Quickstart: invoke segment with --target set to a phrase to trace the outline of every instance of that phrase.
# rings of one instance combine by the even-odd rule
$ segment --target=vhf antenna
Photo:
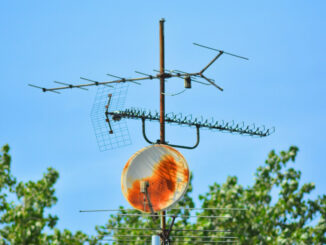
[[[189,149],[194,149],[199,143],[199,128],[215,129],[224,132],[236,133],[246,135],[264,137],[269,135],[274,132],[274,128],[268,129],[264,127],[248,126],[239,123],[199,119],[191,116],[184,116],[176,114],[165,114],[165,79],[176,78],[180,78],[184,80],[184,85],[185,89],[191,89],[191,81],[207,86],[213,86],[219,90],[224,91],[222,87],[215,83],[213,79],[209,78],[204,74],[211,65],[224,54],[238,58],[248,60],[248,58],[196,43],[194,45],[217,52],[216,56],[203,68],[198,72],[194,72],[190,73],[178,70],[165,70],[164,24],[165,20],[161,19],[159,23],[160,28],[159,32],[160,48],[160,68],[156,75],[152,75],[137,71],[143,77],[131,78],[126,78],[108,74],[106,75],[116,78],[116,80],[104,81],[98,81],[82,77],[79,78],[88,82],[87,83],[77,84],[58,82],[54,82],[63,86],[51,88],[40,87],[32,84],[28,84],[29,86],[40,89],[44,92],[48,92],[59,93],[63,90],[76,88],[85,90],[89,87],[94,86],[99,86],[91,114],[92,120],[100,150],[105,150],[120,147],[131,143],[125,120],[121,120],[122,118],[141,119],[143,124],[143,135],[146,141],[151,144],[157,143],[162,144]],[[125,97],[130,83],[139,84],[141,80],[160,80],[159,99],[160,97],[160,108],[159,112],[153,113],[135,109],[129,109],[123,110]],[[165,138],[165,123],[172,123],[176,124],[196,127],[197,135],[197,142],[192,146],[187,146],[168,144]],[[155,121],[159,121],[160,125],[160,138],[155,142],[149,140],[146,135],[145,130],[145,120]],[[161,213],[161,226],[162,234],[169,234],[170,229],[166,229],[166,214],[163,210]],[[169,238],[164,235],[162,239],[162,244],[168,244]],[[107,89],[114,91],[109,94]]]

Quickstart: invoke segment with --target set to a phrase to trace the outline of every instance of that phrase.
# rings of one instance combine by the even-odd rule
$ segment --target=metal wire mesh
[[[108,101],[108,94],[112,94],[110,105],[110,110],[113,111],[120,110],[124,107],[129,85],[128,83],[117,83],[110,87],[106,86],[100,86],[98,87],[94,102],[91,113],[91,119],[97,141],[100,151],[104,151],[118,148],[132,144],[131,141],[128,129],[126,120],[116,121],[110,120],[111,126],[113,131],[113,135],[109,133],[110,130],[107,122],[106,121],[105,112]]]

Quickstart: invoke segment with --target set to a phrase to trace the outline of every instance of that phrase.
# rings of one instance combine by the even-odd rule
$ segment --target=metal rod
[[[187,146],[172,144],[167,144],[170,146],[179,148],[188,149],[194,149],[199,145],[200,139],[200,128],[197,124],[196,126],[196,133],[197,139],[195,145],[191,146]]]
[[[220,90],[223,91],[223,88],[220,87],[212,81],[206,77],[202,74],[200,76],[206,80],[214,86]]]
[[[201,243],[205,243],[203,244],[208,243],[233,243],[233,244],[237,242],[237,240],[233,240],[231,241],[196,241],[196,244]],[[179,240],[181,241],[172,241],[173,244],[184,243],[188,243],[188,244],[192,241],[183,240]]]
[[[28,84],[28,86],[29,86],[41,89],[44,93],[45,92],[49,91],[55,93],[60,94],[60,92],[49,89],[37,86],[32,84]],[[68,88],[70,87],[65,87]]]
[[[179,70],[173,70],[174,73],[179,73],[177,72],[187,74],[189,73]],[[211,80],[215,82],[215,80],[210,78],[210,80]],[[193,79],[192,78],[192,80],[193,80]]]
[[[160,36],[159,34],[160,40],[160,143],[163,144],[165,143],[165,76],[164,78],[165,72],[165,56],[164,51],[165,53],[164,40],[164,24],[165,20],[161,18],[160,23]]]
[[[200,75],[201,74],[211,66],[223,53],[223,51],[220,51],[218,55],[207,65],[200,71]]]
[[[168,210],[233,210],[244,211],[248,209],[244,208],[172,208]],[[135,211],[135,209],[95,209],[93,210],[80,210],[80,212],[110,212],[127,211]],[[154,143],[149,143],[152,144]]]
[[[82,77],[80,77],[80,79],[92,82],[95,83],[93,84],[97,86],[100,85],[100,82],[93,80]],[[103,84],[102,83],[103,86],[112,87],[114,86]]]
[[[231,236],[200,236],[202,235],[194,236],[184,236],[173,235],[173,238],[210,238],[215,239],[213,238],[228,239],[236,239],[239,237]],[[98,235],[97,237],[115,237],[151,237],[151,235],[122,235],[114,234],[112,235]]]
[[[93,83],[98,84],[99,82],[94,80],[82,77],[80,77],[80,79],[93,82]]]
[[[164,78],[165,72],[165,57],[164,36],[164,24],[165,20],[162,18],[159,23],[160,27],[159,33],[160,45],[160,142],[161,144],[165,144],[165,93],[165,76]],[[161,211],[161,228],[163,233],[165,232],[166,226],[166,222],[165,215],[166,215],[165,211]],[[162,241],[163,245],[165,245],[165,241]]]
[[[120,79],[125,79],[123,78],[115,75],[109,74],[105,74],[108,76],[109,76]]]
[[[120,243],[128,243],[132,242],[139,243],[149,242],[152,240],[125,240],[107,239],[98,239],[101,241],[110,241]],[[199,240],[201,241],[196,241],[196,243],[233,243],[237,242],[237,240],[227,241],[207,241]],[[174,244],[179,243],[189,243],[192,241],[184,240],[180,240],[178,241],[170,241]]]
[[[145,126],[145,118],[142,118],[142,130],[143,136],[146,142],[148,142],[150,144],[155,144],[155,142],[150,141],[146,135]]]
[[[181,210],[179,209],[188,210],[232,210],[243,211],[248,209],[245,208],[172,208],[169,210]]]
[[[123,81],[127,81],[128,79],[121,77],[110,74],[105,74],[108,76],[109,76],[120,79]],[[138,85],[142,85],[138,82],[132,81],[128,81],[134,83]]]
[[[220,218],[233,218],[230,216],[217,216],[211,215],[213,216],[205,215],[179,215],[175,217],[178,218],[213,218],[211,219]],[[121,214],[116,214],[116,216],[129,216],[134,217],[132,216],[139,217],[143,216],[146,217],[158,217],[161,215],[157,214],[150,214],[146,213],[140,214],[133,214],[119,213]],[[170,215],[164,214],[164,216],[169,217],[173,217],[176,215]],[[82,210],[79,212],[88,212],[86,211],[82,211]]]
[[[41,89],[43,92],[46,92],[46,88],[41,87],[31,84],[29,84],[27,85],[32,87]]]
[[[110,241],[120,243],[128,243],[132,242],[139,243],[149,242],[152,240],[124,240],[108,239],[99,239],[102,241]]]
[[[247,60],[248,60],[250,59],[242,56],[237,55],[227,52],[226,52],[222,50],[220,50],[206,46],[200,44],[194,43],[193,43],[194,45],[205,48],[216,51],[225,53],[225,54],[239,58]]]
[[[69,84],[57,81],[54,81],[54,83],[61,84],[62,85],[66,85],[70,87],[70,88],[74,88],[74,85],[73,84]],[[85,90],[89,90],[86,88],[79,87],[79,89]]]
[[[149,79],[153,79],[154,76],[149,74],[143,73],[144,72],[135,71],[135,73],[143,75],[148,76]]]
[[[177,78],[182,79],[184,79],[187,75],[187,73],[183,72],[181,73],[177,70],[173,70],[169,72],[173,73],[177,75]],[[202,84],[208,86],[212,85],[211,84],[199,81],[193,78],[191,78],[191,82],[192,81],[196,83]],[[214,81],[214,79],[210,79],[213,81]]]
[[[108,98],[109,97],[107,105],[104,107],[106,108],[105,111],[106,122],[108,123],[109,129],[109,134],[113,134],[113,132],[110,121],[109,116],[108,109],[109,111],[110,103],[112,98],[112,94],[108,94]]]
[[[218,232],[227,233],[231,233],[231,231],[227,230],[209,230],[205,229],[201,230],[187,229],[174,229],[171,231],[176,232]],[[162,229],[158,228],[141,228],[123,227],[107,227],[107,229],[114,230],[144,230],[159,231]]]
[[[150,208],[151,214],[155,215],[156,219],[157,217],[157,216],[153,209],[152,203],[151,202],[150,197],[148,192],[149,182],[145,182],[147,183],[145,186],[145,196],[146,196],[149,208]],[[153,219],[155,220],[154,217]]]

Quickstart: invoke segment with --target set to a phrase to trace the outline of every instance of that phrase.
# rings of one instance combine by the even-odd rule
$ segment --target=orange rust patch
[[[178,155],[179,157],[181,155],[179,151],[178,151],[174,148],[167,145],[161,144],[159,146],[164,148],[168,148],[167,149],[172,151]]]
[[[178,164],[173,157],[173,156],[166,154],[161,159],[158,163],[154,168],[152,176],[138,180],[134,181],[131,188],[128,189],[127,198],[130,203],[134,207],[149,213],[149,205],[146,205],[145,210],[144,209],[144,194],[140,192],[140,181],[148,181],[149,183],[148,191],[151,202],[153,206],[154,211],[160,210],[165,207],[167,203],[174,194],[176,189],[178,168]],[[184,175],[186,174],[184,171]]]
[[[123,174],[121,175],[124,175],[129,166],[131,162],[134,158],[130,158],[132,159],[129,159],[123,169]]]
[[[185,168],[183,172],[183,175],[184,179],[182,179],[186,182],[188,182],[189,178],[189,169],[187,168]]]

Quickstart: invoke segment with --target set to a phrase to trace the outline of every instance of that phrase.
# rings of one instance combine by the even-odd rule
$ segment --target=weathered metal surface
[[[148,213],[150,212],[150,208],[146,203],[143,192],[142,194],[140,188],[141,181],[148,181],[149,183],[148,192],[151,203],[155,212],[161,211],[167,209],[182,198],[187,189],[189,182],[189,170],[187,162],[180,152],[169,146],[161,144],[157,144],[142,149],[134,154],[127,162],[123,170],[121,181],[122,193],[130,204],[136,209]]]
[[[162,18],[159,23],[160,23],[160,53],[160,142],[161,144],[165,144],[165,76],[165,55],[164,34],[164,22],[165,22],[164,18]],[[166,226],[165,211],[161,211],[161,223],[162,233],[164,234]],[[165,244],[164,240],[162,244]]]

